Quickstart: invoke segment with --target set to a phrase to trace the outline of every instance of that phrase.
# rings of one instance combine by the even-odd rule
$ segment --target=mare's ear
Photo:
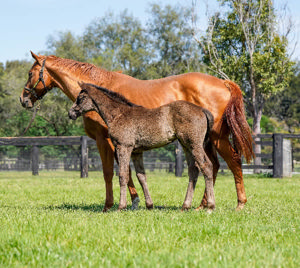
[[[37,62],[41,67],[42,65],[42,56],[39,55],[39,56],[35,54],[31,51],[30,51],[32,56]]]

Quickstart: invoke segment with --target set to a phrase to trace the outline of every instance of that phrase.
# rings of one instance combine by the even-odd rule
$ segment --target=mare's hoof
[[[139,197],[137,197],[132,201],[132,205],[131,210],[137,210],[139,205],[140,200]]]
[[[106,212],[110,210],[110,209],[113,205],[113,203],[106,203],[102,211],[102,212]]]

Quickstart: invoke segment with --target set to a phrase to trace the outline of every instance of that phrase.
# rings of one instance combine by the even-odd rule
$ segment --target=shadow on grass
[[[102,204],[83,204],[85,203],[79,204],[75,204],[63,203],[65,204],[57,205],[53,205],[45,207],[44,208],[44,209],[49,210],[65,210],[76,211],[78,210],[95,212],[100,213],[98,212],[103,212],[104,207],[104,203]],[[154,210],[169,211],[180,211],[182,207],[172,206],[161,206],[157,205],[159,206],[154,206]],[[118,210],[118,204],[114,204],[112,208],[108,211],[106,212],[114,212]],[[149,210],[144,207],[141,207],[137,210]],[[128,211],[132,211],[130,205],[128,205],[127,208]]]

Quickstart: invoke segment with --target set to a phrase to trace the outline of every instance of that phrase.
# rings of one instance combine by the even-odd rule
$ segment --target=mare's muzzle
[[[31,97],[25,96],[27,97],[22,96],[24,97],[21,96],[20,98],[20,102],[23,107],[26,108],[33,108],[34,104],[30,98]]]

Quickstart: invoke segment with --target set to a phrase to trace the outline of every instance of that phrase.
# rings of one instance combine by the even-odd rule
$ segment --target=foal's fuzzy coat
[[[206,145],[208,150],[213,150],[208,136],[213,124],[213,117],[210,112],[194,104],[184,101],[178,101],[170,103],[154,109],[149,109],[133,104],[119,94],[91,84],[80,84],[82,90],[76,100],[69,112],[69,117],[74,120],[81,115],[89,111],[97,111],[107,125],[110,137],[115,147],[115,153],[119,164],[120,198],[119,209],[125,209],[127,205],[126,202],[126,187],[129,177],[129,164],[131,155],[138,179],[143,189],[147,208],[152,208],[153,205],[147,185],[142,155],[144,151],[163,146],[178,139],[184,149],[188,165],[189,179],[188,187],[184,203],[182,209],[188,209],[191,207],[192,199],[200,169],[204,176],[209,209],[215,209],[215,203],[213,185],[213,166],[204,149]]]

